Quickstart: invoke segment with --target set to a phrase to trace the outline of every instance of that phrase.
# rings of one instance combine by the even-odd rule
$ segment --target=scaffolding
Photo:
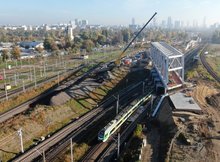
[[[179,87],[181,87],[184,81],[184,56],[181,52],[169,45],[164,42],[152,42],[151,45],[151,53],[150,51],[151,58],[156,69],[159,74],[160,78],[164,85],[167,90],[173,89]]]

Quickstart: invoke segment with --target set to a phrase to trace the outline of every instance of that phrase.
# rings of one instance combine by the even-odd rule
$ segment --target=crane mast
[[[121,53],[118,58],[115,62],[115,63],[118,67],[120,65],[120,61],[121,59],[124,55],[126,51],[130,46],[133,42],[143,30],[150,22],[156,15],[157,13],[156,11],[154,14],[147,22],[140,30],[133,38],[124,49]]]

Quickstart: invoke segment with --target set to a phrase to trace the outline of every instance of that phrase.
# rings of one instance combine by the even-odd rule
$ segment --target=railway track
[[[72,132],[74,134],[76,134],[78,130],[83,130],[84,127],[85,129],[87,125],[97,116],[99,116],[99,114],[103,109],[99,107],[95,109],[83,116],[76,122],[70,124],[64,128],[60,131],[56,133],[49,138],[44,141],[33,148],[29,150],[17,158],[11,161],[19,162],[24,161],[31,161],[39,156],[39,153],[35,150],[38,150],[42,152],[43,150],[45,151],[59,142],[65,137]]]
[[[191,63],[190,62],[194,59],[192,58],[197,55],[202,48],[202,45],[199,46],[192,50],[184,54],[184,58],[185,68],[189,66],[186,65]]]
[[[55,148],[53,148],[46,153],[46,159],[49,161],[54,161],[58,155],[64,151],[69,145],[69,141],[71,138],[74,139],[74,142],[77,143],[83,138],[86,138],[87,134],[88,133],[84,130],[92,130],[96,129],[97,125],[101,125],[99,123],[101,122],[101,118],[104,118],[110,114],[114,113],[116,99],[114,96],[110,96],[105,102],[102,102],[102,104],[100,104],[104,109],[103,113],[102,116],[98,117],[93,121],[89,122],[90,125],[84,126],[86,127],[82,130],[80,130],[72,135],[67,136],[65,139],[58,144],[57,144]],[[131,86],[127,87],[126,90],[124,90],[119,93],[120,99],[120,109],[124,108],[125,107],[137,97],[136,93],[140,93],[140,90],[135,88],[137,88],[136,84]],[[92,124],[95,122],[97,122],[96,124]],[[139,83],[139,88],[141,88]],[[128,94],[129,91],[129,96],[127,96]],[[41,160],[38,161],[42,161],[42,158]],[[104,112],[104,111],[108,111],[106,112]]]
[[[20,88],[17,88],[13,90],[8,90],[7,94],[8,98],[10,98],[18,95],[23,92],[23,87],[18,87]],[[52,81],[57,78],[57,75],[53,75],[53,76],[48,77],[41,79],[43,80],[38,80],[37,83],[38,86],[46,83]],[[57,69],[57,73],[58,71],[60,72],[60,76],[65,76],[72,72],[74,70],[72,66],[71,68],[67,69],[65,68],[61,68]],[[27,90],[31,89],[35,87],[35,83],[33,82],[31,83],[30,83],[26,85],[25,84],[25,89]],[[5,99],[6,97],[5,92],[0,92],[0,101],[6,100]],[[81,66],[73,67],[76,69],[83,65],[85,63],[81,61],[80,60],[79,64],[77,64]],[[74,61],[70,60],[65,62],[67,64],[69,64],[73,62]],[[53,65],[56,66],[58,65]],[[33,67],[32,65],[31,67]]]
[[[88,162],[101,161],[110,161],[111,158],[115,153],[117,146],[117,145],[113,137],[110,137],[106,142],[102,142],[97,144],[91,148],[88,152],[81,160],[81,162],[85,162],[90,161]],[[120,133],[121,135],[121,143],[119,144],[122,144],[127,138],[130,134],[135,128],[137,123],[138,122],[143,118],[146,113],[147,109],[145,109],[145,110],[141,115],[137,117],[135,121],[131,123],[127,126],[126,125],[124,130],[124,127]],[[148,107],[150,103],[148,101],[147,107]]]
[[[97,65],[89,70],[89,71],[78,77],[73,79],[73,80],[70,79],[70,81],[63,84],[66,86],[61,85],[57,87],[57,86],[49,90],[44,93],[37,96],[32,99],[29,100],[20,105],[5,112],[1,114],[0,115],[0,123],[1,123],[13,117],[14,116],[23,112],[30,108],[30,105],[35,102],[42,98],[44,98],[54,92],[54,89],[57,90],[61,91],[67,89],[68,87],[74,85],[72,84],[77,84],[87,77],[95,67],[96,67],[100,64]],[[72,70],[72,75],[71,75],[67,78],[69,79],[74,74],[82,69],[85,66],[79,66],[81,67],[77,69],[73,71]],[[57,88],[60,87],[62,88]]]
[[[89,160],[92,162],[92,161],[103,162],[112,161],[114,156],[117,159],[116,154],[118,146],[117,142],[112,138],[110,138],[107,142],[109,143],[103,150],[95,160],[93,159]],[[147,109],[146,107],[145,111],[138,116],[135,121],[126,126],[126,128],[121,131],[120,134],[120,147],[126,141],[129,136],[134,130],[136,127],[137,123],[141,121],[144,117],[146,114],[146,112],[149,107],[150,103],[148,102],[146,105]],[[102,142],[103,148],[104,146],[106,142]],[[116,139],[116,134],[115,137]]]
[[[102,116],[115,107],[114,105],[117,98],[111,97],[109,99],[101,105],[95,109],[84,115],[76,121],[68,125],[38,145],[30,149],[23,154],[13,159],[12,161],[20,162],[21,161],[31,161],[39,156],[39,151],[43,151],[49,150],[46,154],[46,159],[50,161],[50,160],[54,159],[57,155],[59,153],[69,145],[69,142],[70,138],[73,138],[77,136],[84,131],[96,121],[102,117]],[[120,95],[122,95],[125,101],[127,101],[127,96],[125,96],[129,93],[125,91]],[[132,90],[129,86],[128,89]],[[106,106],[108,107],[110,108],[106,108]],[[111,105],[110,107],[108,106]]]
[[[8,99],[14,97],[14,96],[18,96],[19,94],[23,93],[23,87],[20,87],[18,88],[7,92]],[[42,80],[37,81],[37,86],[40,86],[44,84],[52,81],[57,79],[57,75],[55,75],[49,78],[46,78]],[[61,76],[59,77],[69,75],[71,73],[81,67],[80,65],[79,67],[78,67],[75,69],[74,70],[70,69],[67,71],[63,73],[61,73]],[[29,84],[24,87],[26,89],[24,90],[29,90],[35,88],[35,83],[31,83]],[[1,101],[5,100],[6,96],[5,92],[1,92],[0,95],[0,101]]]
[[[219,83],[220,83],[220,78],[208,63],[206,60],[204,53],[203,51],[200,55],[200,58],[201,62],[211,76]]]

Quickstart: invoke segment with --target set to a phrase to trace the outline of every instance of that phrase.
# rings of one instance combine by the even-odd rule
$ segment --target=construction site
[[[1,114],[0,134],[2,139],[0,146],[0,161],[54,161],[58,162],[65,161],[144,161],[150,161],[154,162],[161,161],[211,162],[220,160],[220,85],[218,73],[211,67],[205,54],[212,47],[202,43],[196,45],[193,50],[184,53],[164,41],[158,42],[150,42],[147,48],[126,52],[137,37],[157,13],[155,13],[118,56],[110,61],[100,61],[94,60],[89,63],[85,62],[67,74],[53,81],[48,89],[25,102],[12,107],[2,103],[5,107]],[[8,101],[14,100],[33,91],[27,91]],[[198,55],[200,59],[192,59]],[[71,58],[76,61],[80,58]]]

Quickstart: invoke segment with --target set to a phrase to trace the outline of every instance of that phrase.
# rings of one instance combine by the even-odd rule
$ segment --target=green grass
[[[46,136],[51,133],[55,132],[67,124],[73,119],[87,112],[88,110],[84,108],[75,106],[76,105],[70,102],[69,104],[71,107],[63,105],[64,106],[39,106],[33,110],[33,111],[28,114],[24,115],[21,115],[13,120],[13,123],[4,123],[6,124],[1,126],[1,130],[0,137],[5,138],[10,134],[15,131],[22,126],[23,131],[24,135],[23,134],[24,142],[24,148],[26,149],[30,147],[30,146],[34,144],[34,139],[40,139],[41,136]],[[13,147],[11,142],[13,142],[14,141],[9,141],[9,142],[2,146],[5,150],[7,150],[18,153],[20,151],[18,150]],[[15,155],[9,153],[1,152],[1,160],[6,161],[7,161],[13,157]]]
[[[197,62],[196,64],[195,62],[191,69],[188,69],[187,73],[186,71],[186,79],[190,80],[194,79],[193,80],[203,79],[201,80],[215,81],[213,77],[212,79],[212,77],[203,66],[201,63],[202,62]]]
[[[206,57],[206,59],[209,64],[212,68],[218,75],[219,77],[220,75],[220,56],[216,57],[218,56],[214,57]]]

